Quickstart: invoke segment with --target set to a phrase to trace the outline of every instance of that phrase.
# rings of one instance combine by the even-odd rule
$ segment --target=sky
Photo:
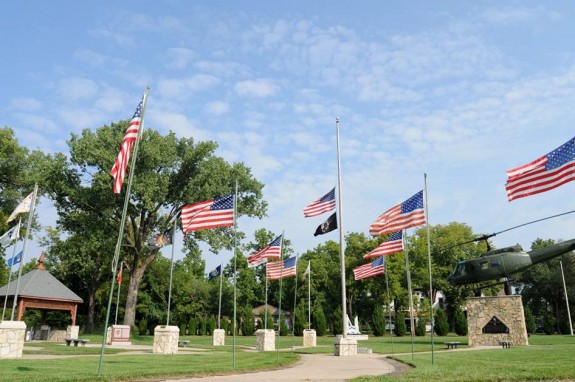
[[[218,143],[217,155],[231,162],[243,162],[264,185],[263,196],[270,206],[264,219],[240,218],[237,226],[252,240],[254,230],[265,228],[290,239],[297,255],[330,240],[339,241],[338,231],[314,237],[315,230],[330,214],[304,219],[302,209],[338,184],[336,117],[339,122],[343,232],[365,232],[378,215],[423,189],[426,175],[429,224],[467,223],[478,234],[494,233],[541,218],[574,210],[575,181],[542,194],[507,202],[505,171],[533,161],[574,137],[575,110],[575,4],[570,1],[350,1],[189,1],[163,0],[82,2],[78,1],[9,1],[5,2],[0,17],[0,39],[3,51],[0,97],[0,125],[13,128],[20,145],[53,153],[67,153],[70,134],[131,118],[146,86],[150,87],[144,128]],[[575,238],[575,214],[569,214],[499,234],[492,239],[497,248],[518,243],[527,249],[536,238],[563,240]],[[37,211],[44,227],[56,224],[56,210],[43,198]],[[231,258],[231,253],[205,253],[206,272]],[[24,261],[39,256],[41,248],[33,241]],[[176,242],[176,258],[182,254]]]

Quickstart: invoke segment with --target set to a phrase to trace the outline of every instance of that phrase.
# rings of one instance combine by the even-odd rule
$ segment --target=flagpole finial
[[[336,117],[336,123],[339,123],[339,117]]]

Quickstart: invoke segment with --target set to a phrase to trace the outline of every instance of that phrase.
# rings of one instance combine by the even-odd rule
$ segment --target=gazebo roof
[[[41,262],[37,268],[21,276],[18,293],[18,297],[25,297],[43,299],[67,301],[82,303],[83,299],[73,292],[48,272],[44,268]],[[16,291],[17,280],[13,280],[7,285],[0,288],[0,296],[5,296],[8,289],[8,295],[13,297]]]

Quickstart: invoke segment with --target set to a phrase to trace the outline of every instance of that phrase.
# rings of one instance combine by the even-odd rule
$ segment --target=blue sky
[[[337,231],[314,238],[315,228],[329,216],[304,219],[302,209],[337,184],[335,120],[339,116],[343,189],[344,232],[366,232],[378,215],[423,188],[424,172],[427,176],[430,224],[467,223],[478,233],[497,232],[522,223],[571,210],[575,182],[545,193],[507,203],[504,171],[537,159],[573,137],[575,114],[575,5],[569,1],[432,1],[379,2],[307,1],[276,2],[264,1],[124,1],[81,2],[57,1],[6,2],[0,15],[3,75],[0,96],[0,125],[14,128],[20,145],[49,152],[66,151],[69,135],[131,117],[146,85],[151,87],[145,118],[146,128],[219,143],[218,154],[231,162],[244,162],[265,185],[264,198],[269,204],[268,217],[261,220],[241,218],[238,225],[252,237],[253,230],[264,227],[289,238],[298,254],[329,240],[338,240]],[[498,247],[519,243],[527,249],[535,238],[568,239],[575,237],[575,215],[569,215],[501,234],[493,239]],[[41,221],[47,226],[55,223],[55,211],[45,199],[39,209]],[[222,252],[217,258],[207,251],[208,269],[232,256]],[[38,257],[40,249],[32,246],[26,257]]]

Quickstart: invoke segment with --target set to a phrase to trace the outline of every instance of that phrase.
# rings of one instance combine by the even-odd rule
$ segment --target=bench
[[[457,349],[458,345],[462,344],[459,342],[445,342],[445,345],[447,345],[447,348],[450,349]]]
[[[178,342],[178,346],[181,347],[187,347],[189,345],[190,341],[188,340],[179,340]]]
[[[76,348],[80,342],[81,346],[83,346],[87,345],[85,344],[90,342],[90,340],[84,339],[77,339],[65,338],[64,341],[66,342],[66,346],[71,346],[72,342]]]
[[[503,348],[510,348],[512,347],[512,343],[509,341],[500,341],[499,343],[502,347]]]

